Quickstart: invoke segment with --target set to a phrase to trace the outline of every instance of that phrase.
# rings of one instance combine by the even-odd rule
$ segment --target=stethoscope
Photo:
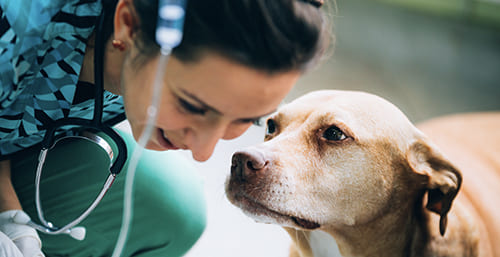
[[[96,44],[94,56],[95,89],[93,118],[91,120],[79,118],[64,118],[54,121],[49,125],[41,144],[41,150],[38,157],[38,164],[36,169],[35,184],[35,203],[40,224],[34,222],[26,215],[22,213],[14,217],[14,222],[22,224],[26,224],[44,233],[53,235],[60,234],[67,234],[78,240],[83,240],[85,236],[85,227],[74,227],[85,219],[97,206],[100,202],[113,183],[116,177],[122,169],[127,159],[127,150],[125,142],[118,133],[109,126],[103,124],[102,120],[103,112],[103,60],[105,45],[102,31],[103,29],[104,11],[99,17],[96,30]],[[64,226],[58,227],[51,222],[47,221],[44,215],[40,198],[40,183],[43,167],[48,153],[59,141],[71,138],[83,139],[94,143],[103,149],[110,160],[109,174],[100,192],[95,199],[83,213],[78,217]],[[98,133],[103,133],[112,139],[118,150],[118,153],[113,152],[113,148],[105,139],[98,135]],[[67,126],[75,127],[62,136],[56,136],[56,131]]]
[[[13,218],[15,223],[28,225],[43,233],[54,235],[61,234],[67,234],[78,240],[84,240],[86,231],[84,227],[75,227],[93,211],[101,201],[124,166],[127,159],[127,148],[125,142],[117,132],[102,122],[103,104],[103,63],[105,44],[102,31],[105,17],[105,11],[103,7],[103,13],[99,16],[96,29],[96,45],[94,52],[95,96],[93,116],[92,120],[77,118],[65,118],[54,121],[48,128],[41,144],[42,148],[39,155],[35,179],[35,203],[40,224],[34,222],[24,212],[20,212]],[[58,227],[45,219],[40,198],[40,183],[42,171],[48,153],[59,141],[70,138],[83,139],[95,143],[105,151],[110,160],[109,174],[101,190],[95,199],[81,215],[64,226]],[[148,115],[148,123],[145,130],[150,132],[153,127],[153,121],[156,117],[159,98],[160,81],[162,76],[160,72],[166,67],[166,63],[172,49],[181,43],[186,5],[187,0],[159,0],[158,19],[156,31],[156,39],[161,48],[160,62],[154,84],[155,93],[148,111],[155,110]],[[125,214],[130,211],[130,190],[125,195],[125,201],[123,222],[114,255],[120,255],[128,231],[130,216]],[[139,151],[133,153],[129,166],[128,175],[134,174]],[[113,148],[98,134],[103,133],[113,140],[119,153],[113,152]],[[63,136],[56,136],[56,131],[67,126],[75,127]],[[136,150],[144,146],[148,136],[146,132],[140,137]],[[131,181],[127,175],[125,190],[130,189],[133,180],[133,175]]]

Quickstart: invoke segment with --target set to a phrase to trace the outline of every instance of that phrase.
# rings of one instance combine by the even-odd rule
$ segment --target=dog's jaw
[[[233,204],[238,207],[248,216],[258,222],[272,224],[277,224],[283,226],[306,230],[311,230],[319,228],[321,225],[317,222],[305,218],[301,218],[298,214],[290,214],[288,210],[283,211],[281,206],[277,205],[273,205],[277,197],[272,201],[263,201],[261,202],[250,194],[245,192],[245,188],[249,185],[243,186],[239,180],[231,176],[226,183],[226,194],[229,201]]]

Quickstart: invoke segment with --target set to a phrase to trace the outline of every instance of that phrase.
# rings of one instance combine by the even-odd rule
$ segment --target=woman
[[[236,138],[262,117],[274,111],[302,73],[317,62],[327,46],[329,36],[320,0],[189,0],[186,12],[183,41],[173,51],[165,71],[157,121],[146,148],[138,165],[134,185],[134,216],[123,256],[181,256],[196,242],[205,227],[205,210],[201,186],[191,166],[174,152],[165,150],[190,149],[195,160],[204,161],[210,157],[218,140]],[[138,139],[146,124],[146,113],[151,99],[152,87],[160,52],[154,37],[159,3],[149,0],[74,0],[68,1],[46,0],[0,0],[0,156],[0,239],[11,240],[22,254],[41,256],[38,236],[23,225],[11,224],[12,215],[23,209],[33,220],[37,215],[34,202],[34,179],[40,142],[55,120],[73,117],[92,119],[96,77],[102,75],[104,88],[103,124],[114,125],[126,117],[131,126],[133,138]],[[69,222],[81,213],[95,197],[102,185],[103,176],[109,172],[109,162],[83,141],[64,141],[51,150],[43,171],[41,198],[46,216],[58,223]],[[97,208],[81,223],[88,230],[85,240],[77,241],[65,235],[40,235],[44,253],[48,256],[110,256],[116,241],[121,222],[124,175],[123,171]],[[94,72],[94,53],[103,49],[104,67]],[[129,155],[137,143],[126,133],[120,132],[126,143]],[[104,36],[106,46],[95,45],[98,36]],[[95,32],[100,16],[103,20],[103,31]],[[15,231],[26,231],[27,237],[15,238]],[[114,149],[118,147],[108,140]]]

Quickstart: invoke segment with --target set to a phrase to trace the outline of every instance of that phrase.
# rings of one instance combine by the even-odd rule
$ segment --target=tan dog
[[[500,113],[489,113],[448,117],[423,124],[417,130],[398,108],[378,97],[367,93],[344,91],[317,91],[308,94],[283,107],[267,121],[266,142],[234,154],[230,177],[225,185],[228,199],[256,221],[281,225],[289,232],[293,242],[291,256],[314,256],[309,240],[313,230],[322,230],[335,238],[342,256],[500,256]]]

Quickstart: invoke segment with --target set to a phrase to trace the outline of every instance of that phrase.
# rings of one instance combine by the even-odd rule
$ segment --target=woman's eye
[[[179,102],[182,108],[186,111],[193,114],[203,115],[207,112],[205,111],[207,110],[199,108],[182,99],[179,98]]]
[[[345,139],[348,137],[337,127],[333,126],[331,127],[330,127],[324,131],[322,137],[330,141],[340,141]]]
[[[267,126],[266,124],[267,129],[266,130],[266,135],[270,135],[276,132],[276,125],[274,120],[270,119],[267,120]]]

